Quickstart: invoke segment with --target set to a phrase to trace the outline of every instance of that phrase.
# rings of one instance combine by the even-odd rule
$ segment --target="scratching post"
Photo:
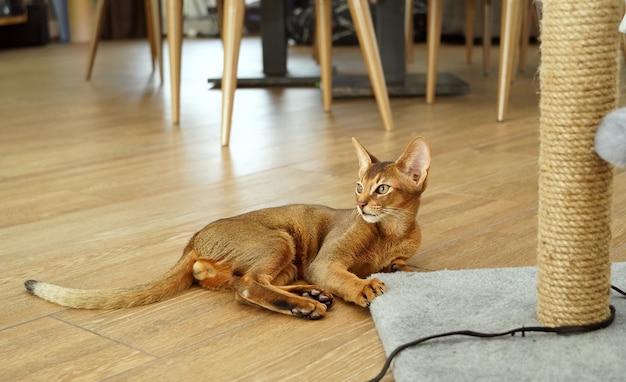
[[[594,136],[599,123],[605,115],[617,107],[618,59],[619,40],[617,28],[620,22],[622,0],[542,0],[541,52],[540,82],[541,86],[540,115],[539,199],[538,222],[538,303],[537,310],[538,320],[547,326],[586,325],[599,322],[609,317],[611,217],[612,167],[597,156],[594,150]]]

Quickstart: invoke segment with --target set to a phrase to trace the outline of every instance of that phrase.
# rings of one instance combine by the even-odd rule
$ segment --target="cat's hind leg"
[[[323,290],[319,287],[314,285],[307,285],[301,284],[291,285],[297,278],[297,267],[293,264],[288,264],[281,272],[281,273],[272,280],[272,284],[285,291],[299,296],[312,299],[320,302],[326,305],[328,310],[331,308],[334,302],[332,294]]]
[[[223,289],[228,288],[233,277],[232,269],[227,266],[219,264],[216,262],[202,258],[198,258],[193,265],[193,275],[198,284],[205,288],[212,289]]]
[[[261,275],[247,274],[242,277],[234,277],[232,284],[236,292],[236,299],[241,302],[255,305],[280,313],[313,320],[322,318],[325,314],[328,306],[320,301],[289,292],[282,289],[287,287],[279,287],[271,284],[271,275]]]
[[[295,244],[292,237],[286,232],[279,230],[273,230],[265,235],[261,245],[257,241],[254,248],[250,248],[250,253],[255,253],[255,261],[251,267],[247,269],[241,277],[233,277],[231,285],[235,290],[237,300],[251,304],[257,305],[276,312],[309,319],[320,319],[326,312],[328,306],[318,300],[302,296],[291,290],[287,291],[285,286],[279,286],[275,284],[285,284],[293,282],[297,276],[297,270],[293,261],[296,254]]]
[[[277,276],[272,279],[272,284],[278,286],[283,286],[288,285],[296,281],[297,277],[297,267],[293,263],[289,263],[283,268]]]

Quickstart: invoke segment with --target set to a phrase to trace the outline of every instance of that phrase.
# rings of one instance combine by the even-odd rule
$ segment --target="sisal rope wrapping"
[[[618,63],[618,27],[621,17],[621,0],[542,0],[541,53],[540,82],[541,86],[540,109],[539,203],[538,218],[538,305],[537,310],[538,320],[548,326],[585,325],[599,322],[609,317],[610,277],[611,208],[612,196],[612,167],[597,156],[594,150],[594,135],[603,117],[617,107]]]

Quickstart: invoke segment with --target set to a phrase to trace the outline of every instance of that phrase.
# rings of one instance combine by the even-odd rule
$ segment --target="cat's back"
[[[261,223],[269,226],[278,227],[304,226],[310,229],[320,226],[335,225],[355,215],[355,211],[351,209],[337,209],[323,205],[311,204],[292,204],[283,206],[266,208],[254,211],[235,217],[236,220],[249,220]]]
[[[332,232],[342,231],[359,216],[352,210],[342,210],[320,205],[295,204],[256,210],[232,217],[218,220],[211,223],[195,234],[191,241],[195,249],[206,258],[227,256],[235,248],[256,248],[258,243],[262,243],[285,234],[292,238],[296,251],[299,255],[307,258],[315,255],[326,238]]]

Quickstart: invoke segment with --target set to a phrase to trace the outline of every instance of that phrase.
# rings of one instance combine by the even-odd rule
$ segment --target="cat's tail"
[[[149,304],[178,295],[191,286],[193,282],[193,266],[198,257],[194,250],[185,252],[178,262],[162,276],[150,282],[125,288],[105,289],[80,289],[68,288],[28,279],[24,284],[27,290],[34,295],[51,302],[64,306],[81,309],[116,309]]]

